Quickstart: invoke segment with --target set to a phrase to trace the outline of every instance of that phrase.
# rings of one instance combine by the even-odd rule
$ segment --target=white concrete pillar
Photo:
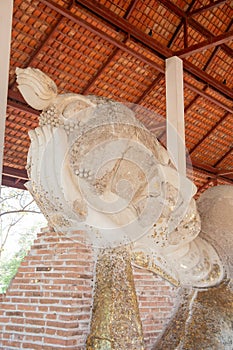
[[[9,73],[10,47],[11,41],[12,20],[13,5],[13,0],[0,0],[0,42],[1,46],[0,63],[0,185],[2,181],[3,152],[4,145],[5,125],[7,102],[8,83]]]
[[[186,176],[186,160],[185,137],[184,114],[184,104],[183,81],[183,63],[181,59],[175,56],[166,60],[166,96],[167,130],[167,148],[174,163],[178,171],[181,175]]]

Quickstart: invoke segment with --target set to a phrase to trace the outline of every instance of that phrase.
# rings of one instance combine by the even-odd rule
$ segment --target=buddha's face
[[[62,231],[66,223],[67,227],[74,229],[86,229],[90,234],[91,239],[98,245],[116,245],[133,242],[144,235],[158,233],[154,243],[160,248],[179,244],[181,236],[175,230],[187,213],[192,192],[192,185],[190,181],[180,177],[177,171],[170,164],[169,156],[153,135],[139,123],[130,109],[119,103],[104,99],[69,94],[58,96],[48,108],[42,112],[40,119],[41,127],[31,134],[32,142],[29,160],[32,181],[35,190],[36,183],[42,187],[40,191],[46,194],[48,200],[54,204],[44,208],[51,225]],[[185,229],[182,235],[184,240],[190,240],[198,233]],[[36,148],[38,148],[39,161],[35,161]],[[186,186],[188,196],[183,190]],[[41,166],[39,171],[33,170]],[[194,212],[188,214],[193,216]]]

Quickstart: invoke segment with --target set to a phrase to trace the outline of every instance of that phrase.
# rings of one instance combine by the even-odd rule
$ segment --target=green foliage
[[[23,251],[19,251],[21,252],[16,253],[11,259],[3,261],[0,262],[0,293],[5,293],[12,279],[15,275],[21,262],[26,254],[27,253]]]
[[[1,192],[1,201],[0,199],[1,211],[0,216],[1,220],[0,235],[0,293],[5,293],[12,279],[15,275],[21,262],[29,250],[32,243],[36,237],[39,227],[46,225],[46,222],[28,191],[24,191],[5,187],[2,187]]]
[[[5,293],[10,284],[10,283],[12,279],[15,275],[21,263],[21,262],[27,254],[28,250],[30,249],[31,245],[36,237],[36,234],[37,224],[29,229],[27,233],[21,235],[19,240],[20,248],[10,259],[6,258],[0,260],[0,293]]]

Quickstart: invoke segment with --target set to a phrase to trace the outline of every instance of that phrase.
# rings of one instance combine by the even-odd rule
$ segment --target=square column
[[[183,63],[181,59],[176,56],[166,59],[166,100],[167,122],[167,149],[170,155],[172,160],[178,171],[181,175],[186,176],[186,158],[185,137],[184,114],[184,104],[183,81]]]

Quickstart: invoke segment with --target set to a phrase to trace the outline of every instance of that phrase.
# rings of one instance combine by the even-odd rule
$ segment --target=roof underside
[[[4,157],[3,184],[22,188],[27,178],[25,169],[27,153],[29,145],[28,130],[35,128],[38,123],[38,113],[28,106],[18,92],[15,80],[15,67],[25,68],[29,66],[41,69],[55,81],[60,92],[73,92],[81,94],[93,94],[132,104],[138,118],[165,144],[165,82],[164,75],[166,58],[176,55],[183,59],[184,69],[184,86],[186,145],[193,164],[193,172],[188,171],[189,175],[199,188],[199,193],[211,186],[219,184],[233,184],[233,107],[232,103],[233,93],[233,1],[185,0],[114,0],[82,0],[78,1],[64,0],[14,0],[14,6],[6,129]]]

